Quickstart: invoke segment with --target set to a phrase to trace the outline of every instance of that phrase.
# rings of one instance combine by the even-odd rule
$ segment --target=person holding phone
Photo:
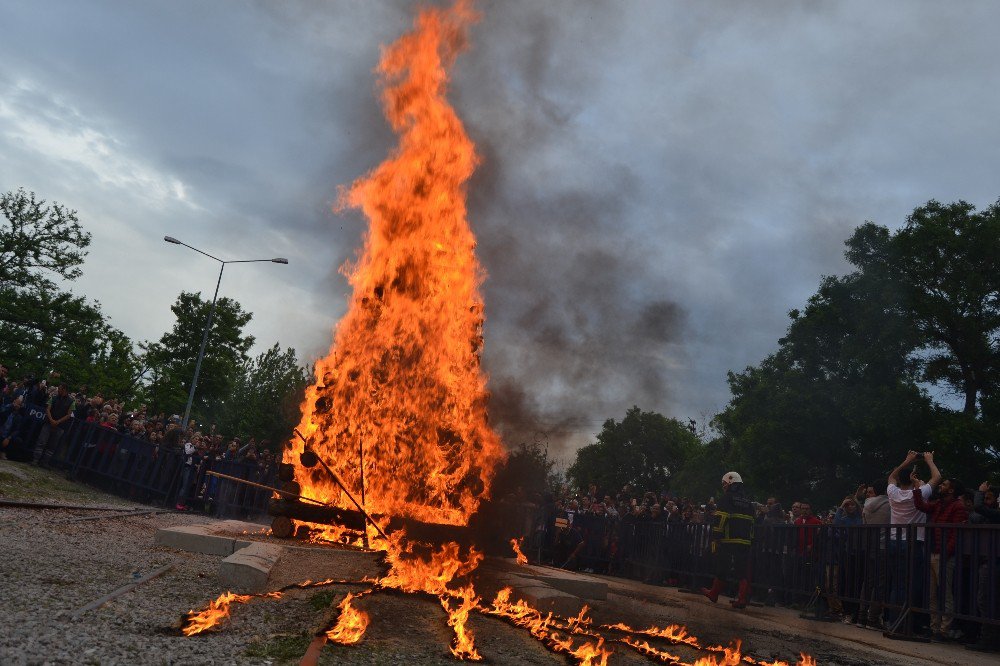
[[[908,526],[925,524],[927,515],[916,508],[913,497],[914,493],[919,492],[925,501],[930,499],[933,490],[940,483],[941,475],[933,460],[933,451],[922,453],[910,450],[902,463],[888,475],[887,494],[890,505],[890,537],[888,547],[891,578],[890,602],[895,605],[905,606],[922,600],[922,582],[924,578],[924,527],[913,529]],[[921,482],[916,473],[916,461],[921,458],[926,461],[931,472],[930,480],[926,483]],[[914,551],[912,571],[907,568],[910,548]],[[909,583],[912,578],[912,599],[907,598]],[[911,529],[915,543],[910,543],[909,538]]]

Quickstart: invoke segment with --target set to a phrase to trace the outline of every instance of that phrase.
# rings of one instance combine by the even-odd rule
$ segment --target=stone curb
[[[241,592],[260,592],[266,588],[272,569],[284,553],[284,548],[273,544],[259,543],[253,543],[248,546],[239,550],[222,560],[219,571],[219,581],[231,590]]]
[[[219,580],[223,585],[240,592],[260,592],[266,588],[271,571],[285,550],[282,546],[250,541],[227,535],[244,533],[249,534],[261,529],[261,525],[230,520],[213,523],[157,529],[154,539],[155,545],[181,550],[225,557],[220,565]]]
[[[251,542],[225,536],[218,535],[209,530],[207,525],[193,525],[158,529],[153,540],[155,545],[204,554],[228,556],[237,550],[249,546]]]

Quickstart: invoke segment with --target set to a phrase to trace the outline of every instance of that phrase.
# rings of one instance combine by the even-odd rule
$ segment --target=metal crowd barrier
[[[221,460],[206,460],[190,473],[188,488],[183,493],[180,487],[183,476],[183,451],[166,448],[93,423],[81,422],[71,418],[57,444],[50,464],[63,471],[70,477],[114,494],[139,502],[160,504],[171,508],[183,496],[189,505],[216,517],[235,517],[246,519],[265,514],[270,492],[205,474],[210,470],[272,486],[277,466],[262,476],[258,464]],[[33,405],[25,405],[30,416],[21,445],[8,453],[15,458],[30,460],[42,425],[45,408]]]
[[[940,630],[988,625],[1000,632],[1000,525],[979,524],[913,525],[803,526],[783,525],[757,525],[751,552],[750,576],[754,602],[795,606],[812,619],[831,619],[841,615],[870,621],[892,637],[917,639],[926,626]],[[694,591],[707,585],[716,572],[711,552],[710,525],[600,520],[595,537],[590,535],[595,517],[581,514],[575,518],[586,539],[603,546],[607,525],[613,525],[607,548],[576,566],[659,584],[668,584]],[[530,555],[536,560],[561,566],[556,555],[562,532],[549,517],[537,520],[529,537]],[[740,578],[739,572],[730,572],[730,582]],[[584,554],[599,551],[585,547]]]

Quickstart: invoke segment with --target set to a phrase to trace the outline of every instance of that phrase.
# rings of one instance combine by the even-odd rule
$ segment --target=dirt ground
[[[0,632],[0,664],[297,664],[318,628],[332,617],[332,610],[348,591],[364,589],[360,585],[294,590],[277,599],[259,599],[233,606],[231,619],[214,631],[187,639],[177,631],[182,613],[201,608],[224,591],[217,579],[220,557],[175,551],[153,545],[155,531],[161,527],[208,522],[204,516],[170,513],[114,518],[112,513],[0,507],[0,579],[0,606],[5,612],[5,631]],[[775,622],[773,627],[742,629],[725,621],[688,618],[682,604],[672,602],[650,586],[607,577],[611,594],[592,611],[598,623],[625,622],[634,626],[684,624],[706,644],[727,644],[734,638],[742,639],[745,653],[764,660],[782,659],[794,663],[800,651],[813,655],[820,664],[850,665],[935,663],[831,640]],[[437,599],[379,592],[356,603],[372,617],[363,641],[353,646],[325,645],[321,664],[394,664],[412,666],[455,663],[448,650],[453,635]],[[489,664],[567,664],[567,658],[550,652],[524,630],[496,618],[473,614],[470,619],[477,647]],[[271,587],[330,577],[354,579],[380,572],[370,553],[340,552],[334,572],[325,547],[290,547],[272,572]],[[56,495],[42,498],[107,506],[122,502],[88,489],[76,491],[51,473],[5,461],[0,467],[0,497],[27,499],[31,488]],[[172,570],[95,610],[73,616],[83,606],[153,570],[170,563]],[[510,563],[488,560],[478,571],[476,589],[488,602],[502,583]],[[609,663],[627,666],[651,661],[619,643]],[[689,663],[706,654],[650,640]],[[96,516],[108,516],[97,520],[77,520]]]

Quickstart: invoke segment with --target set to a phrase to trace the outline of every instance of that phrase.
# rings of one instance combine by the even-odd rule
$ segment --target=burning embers
[[[494,468],[504,455],[499,438],[486,422],[487,382],[479,366],[482,346],[483,303],[478,289],[485,275],[474,254],[476,242],[467,222],[465,185],[477,162],[474,146],[445,97],[449,68],[466,43],[466,29],[477,18],[468,1],[460,0],[450,9],[427,9],[418,16],[415,29],[384,50],[379,67],[386,115],[400,142],[388,159],[341,194],[340,206],[361,209],[371,223],[358,260],[342,268],[354,289],[348,311],[338,325],[330,355],[316,364],[316,383],[307,390],[299,430],[360,497],[362,484],[360,460],[362,456],[366,507],[373,514],[414,518],[427,522],[464,525],[488,492]],[[304,494],[348,507],[338,488],[301,466],[296,473]],[[292,441],[284,459],[298,466],[303,442]]]
[[[758,660],[744,653],[738,640],[728,647],[703,644],[684,627],[677,625],[641,629],[622,624],[597,624],[591,620],[585,606],[577,616],[569,618],[542,612],[520,599],[513,601],[511,588],[501,589],[489,605],[483,604],[470,581],[458,587],[448,586],[450,575],[465,577],[475,569],[482,556],[474,550],[457,556],[452,544],[436,549],[423,545],[398,545],[397,556],[387,556],[390,571],[380,579],[359,581],[331,580],[290,585],[278,591],[254,595],[234,595],[227,592],[198,613],[190,612],[181,631],[189,636],[209,630],[228,617],[231,603],[246,604],[253,599],[282,597],[287,590],[342,585],[366,585],[364,591],[347,594],[339,603],[336,619],[320,630],[302,663],[316,663],[324,641],[352,645],[361,642],[369,623],[369,615],[355,604],[359,599],[373,597],[381,592],[396,591],[436,598],[447,615],[447,623],[453,631],[450,653],[458,660],[481,661],[483,657],[476,648],[474,635],[467,624],[472,613],[500,619],[525,631],[551,651],[583,666],[606,666],[616,646],[629,649],[655,662],[683,666],[736,666],[743,664],[762,666],[789,666],[787,662]],[[678,654],[650,644],[651,640],[703,654],[692,661],[685,661]],[[815,660],[802,654],[797,666],[816,666]]]

